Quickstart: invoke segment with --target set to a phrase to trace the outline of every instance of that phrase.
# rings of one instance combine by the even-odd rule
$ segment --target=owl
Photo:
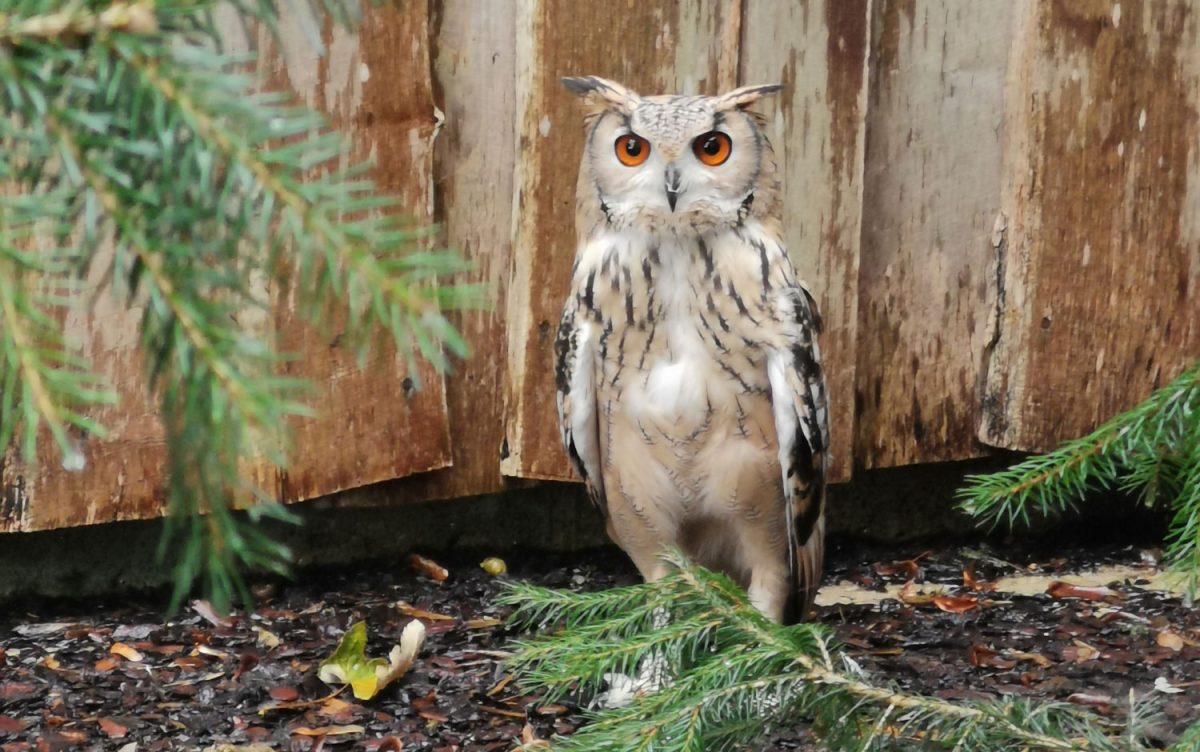
[[[692,561],[731,576],[765,616],[781,624],[799,621],[810,611],[822,573],[828,425],[826,391],[817,342],[821,322],[812,296],[796,275],[783,242],[783,204],[773,150],[758,117],[746,109],[781,86],[749,86],[718,96],[642,96],[619,84],[596,77],[564,78],[563,83],[586,104],[586,138],[577,185],[576,226],[578,243],[570,287],[556,341],[557,406],[564,448],[605,520],[608,534],[628,555],[648,582],[668,573],[662,552],[676,546]]]

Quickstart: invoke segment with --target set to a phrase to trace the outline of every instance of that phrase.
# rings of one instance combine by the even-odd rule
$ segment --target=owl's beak
[[[680,171],[673,165],[668,165],[665,174],[665,188],[668,202],[671,212],[675,211],[678,198],[682,191],[680,186],[681,178]]]

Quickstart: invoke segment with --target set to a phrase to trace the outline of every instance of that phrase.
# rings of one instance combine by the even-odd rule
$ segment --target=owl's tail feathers
[[[825,524],[823,511],[813,526],[808,539],[795,549],[795,559],[792,563],[792,589],[785,608],[783,618],[784,624],[791,625],[804,620],[810,616],[821,582],[823,571]]]

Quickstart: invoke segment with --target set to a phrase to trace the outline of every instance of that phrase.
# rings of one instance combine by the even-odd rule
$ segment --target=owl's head
[[[650,222],[671,227],[701,227],[737,223],[743,219],[764,190],[774,191],[774,155],[757,116],[744,110],[762,97],[781,90],[779,85],[746,86],[718,96],[642,96],[615,82],[592,76],[562,79],[566,87],[583,98],[588,107],[587,136],[580,176],[580,201],[598,199],[600,208],[609,223],[621,227]]]

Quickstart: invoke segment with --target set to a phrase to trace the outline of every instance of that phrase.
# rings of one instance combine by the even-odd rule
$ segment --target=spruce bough
[[[431,251],[429,233],[405,220],[396,199],[376,191],[363,164],[349,164],[349,145],[320,114],[295,104],[292,93],[264,91],[250,71],[254,55],[225,53],[214,20],[217,0],[137,0],[133,2],[0,0],[0,309],[0,444],[15,443],[27,465],[52,456],[38,447],[39,436],[49,435],[66,470],[86,471],[81,437],[106,435],[88,409],[116,401],[115,391],[62,332],[61,321],[80,301],[85,279],[102,279],[98,293],[141,308],[140,341],[151,388],[160,406],[168,447],[168,523],[159,553],[175,562],[173,608],[199,580],[217,608],[226,611],[237,594],[248,600],[240,572],[250,566],[285,573],[291,555],[256,524],[261,518],[296,519],[244,474],[248,457],[287,467],[286,420],[310,414],[305,381],[280,375],[280,364],[292,356],[275,348],[270,332],[257,332],[239,322],[269,313],[268,288],[292,289],[301,313],[318,326],[338,325],[361,361],[382,331],[412,365],[420,356],[440,367],[467,347],[443,311],[482,302],[475,286],[436,282],[466,268],[454,254]],[[282,9],[269,0],[233,2],[243,23],[277,28],[281,11],[353,22],[359,10],[353,0],[295,0]]]
[[[664,655],[673,681],[656,692],[637,697],[628,707],[591,712],[589,722],[571,736],[551,739],[552,749],[600,752],[707,752],[761,748],[772,730],[806,724],[822,750],[988,750],[992,752],[1051,750],[1086,752],[1149,752],[1140,732],[1154,720],[1154,698],[1135,698],[1127,723],[1118,725],[1073,705],[1008,698],[987,702],[956,703],[910,694],[871,682],[839,649],[826,627],[809,622],[787,627],[769,622],[750,604],[743,591],[724,576],[687,564],[677,553],[669,557],[676,570],[659,581],[592,593],[573,593],[513,582],[501,602],[514,608],[510,625],[537,633],[520,641],[507,665],[524,691],[540,693],[548,703],[569,694],[586,700],[602,690],[607,672],[634,674],[641,660],[652,654]],[[1200,731],[1198,723],[1171,750],[1193,752],[1190,742]],[[656,628],[656,611],[665,605],[671,617],[667,628]]]

